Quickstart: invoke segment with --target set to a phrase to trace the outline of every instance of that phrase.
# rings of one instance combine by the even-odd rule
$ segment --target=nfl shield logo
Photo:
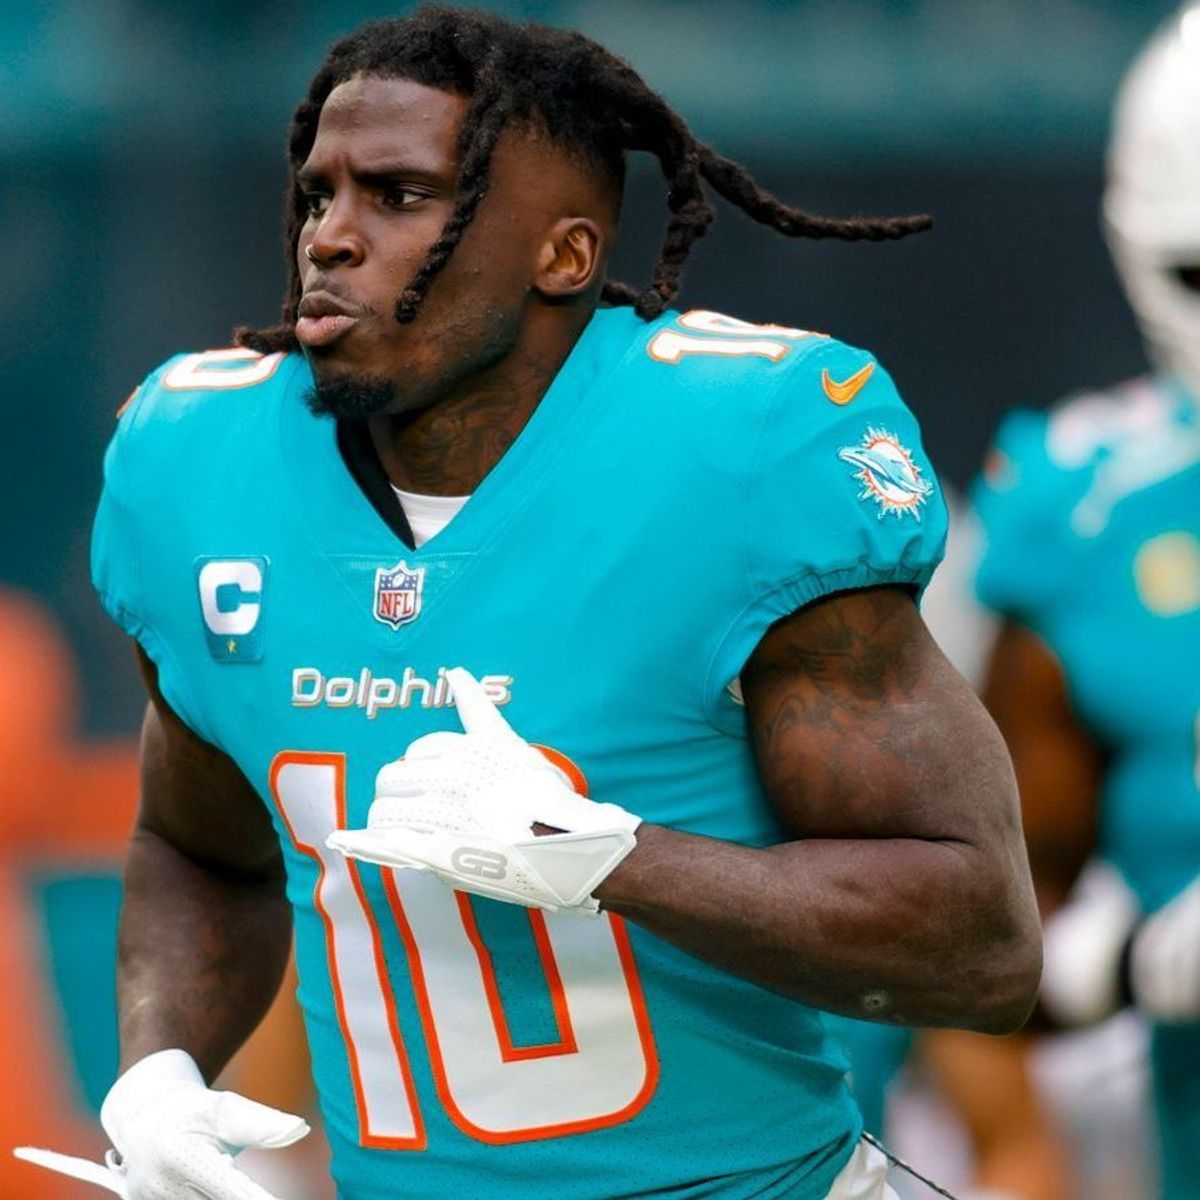
[[[420,615],[425,567],[410,569],[403,559],[395,567],[388,569],[376,569],[374,615],[377,620],[396,629],[415,620]]]

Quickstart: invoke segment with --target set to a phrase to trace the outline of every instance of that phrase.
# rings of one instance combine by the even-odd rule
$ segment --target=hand
[[[1112,1015],[1122,1007],[1121,961],[1139,915],[1136,899],[1119,874],[1108,865],[1092,864],[1083,875],[1067,903],[1049,918],[1043,934],[1044,961],[1040,995],[1047,1014],[1065,1026],[1091,1025]]]
[[[126,1200],[237,1200],[277,1200],[235,1167],[232,1157],[247,1147],[274,1149],[289,1146],[310,1132],[304,1119],[261,1105],[235,1093],[210,1091],[191,1056],[179,1050],[168,1050],[145,1057],[122,1075],[109,1092],[101,1109],[101,1121],[114,1147],[103,1165],[25,1146],[13,1152],[18,1158],[103,1187]]]
[[[513,731],[470,673],[458,667],[447,673],[464,733],[431,733],[411,743],[404,757],[382,767],[365,829],[334,832],[326,843],[349,857],[386,866],[429,871],[455,889],[546,910],[574,909],[594,914],[600,909],[592,893],[636,845],[634,833],[642,820],[614,804],[598,804],[575,792],[564,773]],[[536,836],[537,824],[557,832]]]
[[[1199,876],[1183,892],[1143,921],[1134,932],[1128,954],[1129,989],[1138,1008],[1158,1022],[1177,1023],[1200,1020],[1200,880]]]

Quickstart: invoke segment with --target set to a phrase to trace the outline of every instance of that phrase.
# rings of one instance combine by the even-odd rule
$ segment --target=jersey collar
[[[643,324],[630,309],[597,310],[523,429],[453,520],[441,532],[418,549],[413,549],[411,530],[365,430],[340,433],[334,421],[311,414],[304,401],[313,381],[306,359],[295,355],[296,367],[286,389],[280,415],[280,441],[284,470],[311,536],[328,552],[379,554],[382,545],[393,551],[401,545],[411,559],[476,552],[491,540],[542,490],[563,453],[588,426],[588,409],[603,396],[603,383],[638,344],[637,332]]]

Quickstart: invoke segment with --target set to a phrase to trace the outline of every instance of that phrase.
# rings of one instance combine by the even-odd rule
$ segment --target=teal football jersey
[[[377,770],[423,733],[458,728],[444,673],[459,664],[472,671],[520,734],[559,755],[596,799],[616,801],[654,823],[756,846],[784,838],[757,780],[735,679],[773,621],[828,593],[882,583],[923,588],[941,554],[946,516],[913,419],[872,357],[823,336],[698,312],[645,323],[624,308],[597,312],[521,434],[448,527],[417,550],[404,543],[355,481],[332,423],[308,412],[309,369],[303,357],[228,351],[178,357],[150,376],[122,417],[110,451],[94,539],[93,574],[105,608],[157,662],[164,696],[196,733],[229,754],[261,792],[285,850],[306,1024],[339,1187],[346,1200],[382,1200],[400,1195],[607,1200],[624,1195],[823,1198],[858,1137],[860,1120],[844,1086],[845,1061],[810,1008],[714,969],[616,916],[551,915],[457,894],[427,876],[351,863],[324,847],[332,829],[364,826]]]
[[[1071,401],[1048,414],[1017,412],[1002,427],[992,461],[973,495],[987,535],[976,584],[983,602],[1039,634],[1060,661],[1077,715],[1109,756],[1101,800],[1099,852],[1119,868],[1147,912],[1159,908],[1185,887],[1200,871],[1200,764],[1197,757],[1200,675],[1195,669],[1200,641],[1200,408],[1170,380],[1152,379]],[[1166,1197],[1193,1197],[1200,1174],[1200,1026],[1156,1030],[1154,1060],[1164,1154]]]
[[[850,1064],[848,1084],[862,1114],[864,1130],[880,1138],[887,1138],[886,1115],[888,1094],[911,1051],[915,1032],[910,1028],[865,1021],[829,1014],[825,1018],[830,1031],[847,1056]]]

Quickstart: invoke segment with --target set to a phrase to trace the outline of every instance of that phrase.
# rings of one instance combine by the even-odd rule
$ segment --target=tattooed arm
[[[958,1025],[997,1033],[1020,1025],[1033,1002],[1041,962],[1038,922],[1021,834],[1016,789],[1003,742],[971,690],[936,648],[906,591],[888,587],[841,594],[809,606],[774,626],[760,643],[741,676],[762,786],[795,841],[762,850],[646,825],[638,831],[638,847],[596,893],[605,906],[715,965],[828,1010],[908,1025]]]
[[[189,1052],[210,1082],[262,1018],[279,987],[290,947],[291,916],[284,894],[282,858],[277,838],[259,797],[232,761],[192,733],[173,712],[158,690],[154,666],[138,653],[151,698],[142,730],[142,800],[126,866],[124,901],[121,918],[118,981],[122,1070],[156,1051],[177,1048]]]

